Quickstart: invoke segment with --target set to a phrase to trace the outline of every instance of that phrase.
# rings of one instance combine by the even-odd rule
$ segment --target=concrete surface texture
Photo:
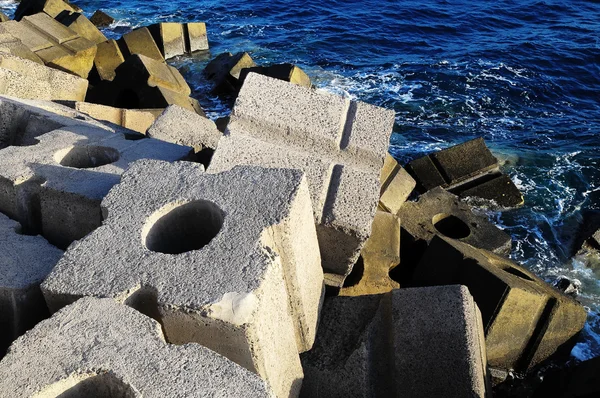
[[[305,374],[301,396],[306,397],[467,397],[488,397],[488,378],[486,370],[486,354],[480,313],[467,287],[455,285],[429,288],[397,289],[385,294],[354,297],[334,297],[326,299],[322,312],[322,319],[314,349],[301,356]]]
[[[165,59],[169,59],[176,56],[186,54],[190,54],[194,52],[209,49],[205,23],[198,22],[194,23],[183,23],[168,22],[154,24],[148,27],[153,38]]]
[[[177,346],[166,343],[159,324],[155,321],[132,309],[108,299],[84,298],[39,324],[13,344],[8,354],[0,364],[0,396],[17,398],[34,397],[152,397],[161,398],[218,396],[223,397],[273,397],[272,393],[259,377],[229,360],[206,348],[196,344]]]
[[[326,279],[326,283],[340,287],[357,259],[364,243],[368,237],[378,201],[380,188],[379,180],[394,120],[394,112],[359,102],[352,102],[341,97],[309,89],[293,84],[250,72],[246,79],[235,104],[225,135],[221,140],[212,160],[209,172],[219,172],[240,164],[258,165],[268,167],[285,167],[301,169],[306,173],[308,179]]]
[[[164,111],[149,128],[147,135],[152,138],[181,145],[192,147],[197,153],[204,148],[216,149],[219,141],[222,136],[215,123],[209,119],[176,105],[170,105]]]
[[[81,238],[101,224],[100,202],[114,184],[119,183],[119,177],[131,162],[143,158],[152,158],[171,161],[183,159],[191,153],[190,148],[150,139],[132,140],[120,133],[114,133],[94,125],[82,122],[65,126],[60,125],[64,118],[43,114],[19,113],[21,108],[13,103],[7,102],[4,106],[15,115],[20,115],[20,122],[7,115],[8,120],[14,120],[0,134],[6,143],[0,151],[0,211],[19,221],[28,232],[40,233],[53,244],[65,249],[73,240]]]
[[[390,154],[387,154],[381,172],[380,181],[381,187],[379,203],[380,208],[392,214],[397,214],[404,203],[409,197],[417,185],[415,181],[398,163]]]
[[[33,15],[25,16],[20,22],[14,21],[3,22],[0,26],[0,32],[8,33],[19,39],[27,47],[43,60],[46,65],[54,68],[72,73],[86,79],[92,67],[97,48],[96,44],[80,36],[75,32],[54,19],[45,13],[39,13]]]
[[[558,351],[570,351],[569,340],[583,328],[587,314],[582,305],[572,298],[560,292],[527,270],[508,259],[487,251],[475,248],[465,243],[447,238],[435,237],[420,262],[414,275],[413,282],[419,286],[441,285],[458,283],[468,287],[481,311],[486,333],[486,343],[489,366],[503,370],[513,369],[521,373],[529,370]]]
[[[397,216],[383,211],[377,211],[373,222],[371,235],[363,247],[359,259],[340,290],[339,295],[350,296],[385,293],[400,287],[399,283],[391,279],[389,275],[391,269],[399,265],[400,261],[400,221]]]
[[[3,52],[0,44],[0,94],[25,99],[50,100],[65,100],[84,101],[88,87],[88,81],[77,76],[48,67],[28,59],[23,58],[22,54],[17,51]]]
[[[62,255],[62,251],[51,245],[40,236],[31,236],[23,235],[19,224],[0,213],[0,244],[2,248],[0,258],[0,358],[10,343],[41,320],[48,316],[48,311],[39,286],[42,281],[49,273]]]
[[[429,242],[437,234],[460,240],[471,245],[498,253],[508,255],[511,249],[512,241],[509,235],[489,221],[485,216],[475,214],[469,205],[460,201],[458,197],[438,187],[420,196],[418,202],[406,202],[401,208],[398,214],[402,223],[402,227],[415,239]]]
[[[71,12],[81,12],[80,8],[62,0],[21,0],[15,12],[15,20],[21,20],[24,16],[31,15],[43,12],[54,18],[64,11]]]
[[[308,349],[313,345],[324,288],[317,239],[307,185],[302,173],[296,170],[238,167],[220,174],[204,174],[202,167],[188,162],[169,163],[143,159],[133,164],[102,202],[105,219],[102,226],[70,247],[41,288],[52,312],[83,296],[112,297],[160,320],[169,342],[179,344],[195,342],[210,348],[263,377],[279,397],[297,396],[303,374],[297,354]]]

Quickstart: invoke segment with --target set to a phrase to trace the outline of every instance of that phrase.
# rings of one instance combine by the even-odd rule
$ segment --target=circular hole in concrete
[[[94,168],[113,163],[119,160],[120,156],[119,152],[114,148],[99,146],[75,146],[58,151],[55,155],[55,160],[62,166],[77,168],[81,169]]]
[[[432,221],[435,228],[439,233],[450,238],[455,239],[460,239],[465,238],[469,236],[471,231],[468,225],[459,218],[453,215],[448,214],[444,213],[440,213],[433,217]]]
[[[200,249],[208,244],[219,232],[223,225],[225,214],[217,205],[209,201],[197,200],[173,208],[158,218],[149,229],[145,239],[146,247],[151,251],[169,254],[179,254]]]

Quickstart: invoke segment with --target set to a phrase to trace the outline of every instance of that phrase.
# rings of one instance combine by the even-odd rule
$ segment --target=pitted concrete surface
[[[85,298],[55,314],[52,318],[42,322],[14,343],[8,354],[0,364],[0,396],[17,398],[36,397],[114,396],[132,398],[136,397],[161,398],[218,396],[223,397],[273,397],[272,393],[259,377],[209,349],[196,344],[177,346],[166,343],[159,324],[134,310],[108,299]]]
[[[379,198],[379,179],[394,121],[394,112],[363,103],[355,102],[333,95],[316,91],[251,72],[246,79],[237,100],[225,133],[211,162],[209,172],[218,172],[243,164],[271,167],[299,168],[306,173],[310,187],[314,213],[327,283],[340,286],[349,273],[370,233],[370,228]]]
[[[10,146],[0,150],[0,211],[20,222],[28,232],[40,233],[53,244],[66,248],[72,241],[83,237],[101,224],[100,201],[119,180],[120,176],[132,161],[144,158],[152,158],[171,161],[179,160],[190,154],[190,148],[149,139],[131,140],[122,134],[117,134],[87,123],[81,123],[61,126],[64,118],[54,116],[27,114],[21,116],[22,122],[8,124],[5,133],[0,134]],[[16,115],[19,110],[12,103],[11,108]]]
[[[62,251],[51,245],[40,236],[28,236],[20,233],[21,228],[19,224],[0,213],[0,356],[12,341],[49,314],[39,287],[39,285],[50,272],[62,255]]]
[[[41,287],[52,311],[82,296],[111,297],[155,316],[163,325],[168,341],[175,343],[197,342],[214,350],[262,376],[280,397],[297,396],[302,375],[298,353],[309,349],[313,344],[324,289],[320,258],[308,187],[302,173],[297,170],[238,167],[220,174],[206,174],[199,165],[183,162],[169,163],[142,159],[134,164],[122,177],[121,183],[113,188],[102,203],[105,215],[104,224],[85,238],[73,244]]]
[[[306,397],[449,397],[485,397],[487,388],[486,357],[481,315],[467,287],[455,285],[412,289],[397,289],[385,294],[354,297],[336,297],[327,299],[323,307],[322,320],[314,349],[302,355],[302,359],[305,375],[301,396]]]
[[[147,135],[152,138],[191,147],[198,152],[204,148],[216,149],[219,141],[222,135],[213,121],[194,112],[188,110],[176,105],[170,105],[156,120],[148,130]]]

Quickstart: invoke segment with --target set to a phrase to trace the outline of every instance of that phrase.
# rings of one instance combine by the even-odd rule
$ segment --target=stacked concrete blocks
[[[434,288],[398,289],[382,295],[371,295],[356,297],[335,297],[326,299],[322,312],[322,318],[314,348],[301,356],[305,374],[301,397],[356,397],[365,398],[388,397],[484,397],[489,395],[485,347],[480,313],[467,288],[463,286],[443,286]]]
[[[298,354],[311,348],[314,340],[324,287],[317,240],[307,183],[301,172],[296,170],[241,167],[219,174],[205,174],[201,166],[185,162],[168,163],[159,161],[143,160],[132,165],[102,203],[105,216],[104,224],[85,238],[72,245],[43,285],[43,291],[50,310],[55,310],[83,296],[109,297],[129,305],[160,320],[169,342],[179,344],[195,342],[210,348],[263,377],[279,397],[297,396],[302,377]]]
[[[82,13],[70,13],[66,11],[59,14],[55,19],[68,27],[82,37],[93,43],[98,44],[105,42],[107,39],[101,31],[88,19]]]
[[[108,299],[85,298],[54,315],[51,319],[42,322],[15,342],[8,354],[0,364],[0,396],[7,397],[127,397],[159,397],[163,398],[211,396],[228,397],[272,397],[271,393],[260,378],[238,365],[204,347],[197,345],[174,346],[166,343],[159,325],[153,320],[133,310]]]
[[[8,33],[17,38],[40,58],[46,65],[86,78],[91,70],[97,49],[96,44],[80,36],[45,13],[39,13],[24,17],[22,22],[10,21],[0,24],[0,33]]]
[[[44,64],[42,60],[32,51],[26,46],[18,39],[10,34],[6,33],[6,29],[0,29],[0,54],[10,55],[18,57],[24,59],[29,60],[42,65]]]
[[[15,20],[20,21],[23,17],[43,12],[54,18],[63,12],[66,11],[70,13],[75,12],[81,12],[82,10],[78,7],[62,0],[21,0],[15,12]]]
[[[394,120],[394,112],[363,103],[355,102],[333,95],[319,92],[282,81],[251,73],[247,78],[234,107],[225,135],[221,140],[211,162],[209,172],[219,172],[240,164],[302,169],[308,177],[324,271],[328,274],[325,281],[332,286],[341,286],[345,277],[349,274],[360,253],[362,247],[369,236],[379,197],[380,186],[379,180]]]
[[[419,263],[413,279],[414,283],[419,286],[443,285],[456,283],[467,286],[481,310],[485,329],[488,360],[490,367],[505,370],[513,369],[520,372],[526,372],[558,351],[569,347],[568,342],[583,328],[586,318],[586,311],[577,301],[553,288],[530,272],[507,259],[491,252],[475,248],[465,243],[447,238],[435,237]]]
[[[111,123],[115,125],[123,127],[145,135],[147,131],[161,114],[163,113],[163,109],[125,109],[117,108],[96,104],[84,102],[60,102],[70,107],[97,120]],[[184,145],[188,147],[193,145]]]
[[[26,113],[3,133],[9,146],[0,151],[0,211],[21,222],[26,230],[41,234],[53,244],[65,248],[74,240],[81,238],[101,224],[100,202],[112,186],[119,182],[119,177],[132,161],[142,158],[153,158],[172,161],[182,159],[189,155],[191,149],[155,140],[134,141],[119,133],[115,134],[91,124],[85,123],[62,125],[62,119]],[[9,103],[13,116],[20,113],[19,107]]]
[[[48,100],[66,100],[81,101],[85,99],[88,86],[88,81],[77,76],[44,66],[30,60],[0,52],[0,94],[27,99]]]
[[[154,60],[164,62],[165,58],[161,53],[148,28],[144,27],[134,29],[134,30],[124,35],[117,42],[125,58],[126,59],[132,55],[136,54],[145,56]]]
[[[41,237],[23,235],[19,224],[0,213],[0,230],[2,253],[0,257],[0,359],[11,342],[48,315],[48,311],[39,286],[42,281],[49,273],[62,255],[62,251],[51,245]]]

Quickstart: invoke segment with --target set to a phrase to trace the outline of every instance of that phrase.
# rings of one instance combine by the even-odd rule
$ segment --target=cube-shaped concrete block
[[[32,51],[43,60],[46,65],[86,78],[91,70],[97,49],[94,43],[80,36],[45,13],[39,13],[24,17],[21,22],[9,21],[0,25],[0,33],[5,32],[10,34],[17,38]]]
[[[341,97],[308,89],[300,86],[250,72],[235,104],[225,135],[221,140],[211,162],[209,172],[219,172],[240,164],[260,165],[267,167],[282,167],[299,168],[306,173],[309,183],[322,256],[328,284],[340,287],[357,259],[363,244],[369,236],[372,222],[379,197],[379,178],[394,121],[394,112],[366,104],[352,102]]]
[[[84,102],[72,102],[67,105],[80,112],[90,116],[97,120],[111,123],[140,133],[145,134],[149,127],[154,123],[156,119],[163,111],[162,109],[152,109],[144,110],[116,108],[97,104]]]
[[[300,68],[292,64],[278,64],[265,67],[261,66],[243,69],[240,74],[240,81],[243,83],[248,74],[253,72],[282,80],[305,87],[311,88],[312,84],[309,76]]]
[[[417,202],[406,202],[401,208],[398,214],[402,222],[402,228],[415,240],[431,241],[435,235],[441,235],[464,242],[475,247],[481,248],[501,254],[509,255],[512,244],[511,236],[489,221],[487,217],[475,214],[469,205],[460,201],[458,197],[439,188],[435,188],[422,195]]]
[[[413,281],[418,286],[439,285],[451,283],[459,283],[468,287],[481,311],[486,334],[486,343],[489,366],[503,370],[513,369],[524,373],[559,350],[567,348],[567,342],[583,328],[586,318],[586,311],[578,302],[556,290],[533,274],[509,260],[488,251],[477,249],[465,243],[446,238],[436,237],[432,241],[416,269]]]
[[[68,27],[82,37],[93,43],[98,44],[105,42],[107,39],[101,31],[88,19],[82,13],[77,13],[61,12],[56,18],[59,22]]]
[[[206,26],[204,22],[191,22],[183,24],[184,29],[184,33],[187,37],[186,44],[186,52],[190,54],[197,51],[204,51],[209,50],[209,44],[207,34]]]
[[[301,172],[296,170],[241,167],[219,174],[204,174],[202,167],[188,162],[168,163],[143,159],[132,166],[102,202],[105,218],[103,225],[85,238],[72,245],[42,287],[50,309],[55,310],[83,296],[111,297],[153,316],[161,322],[169,342],[179,344],[195,342],[210,348],[262,376],[279,397],[297,396],[302,376],[298,353],[310,349],[314,340],[324,287],[317,240],[307,184]]]
[[[85,99],[88,86],[88,81],[77,76],[44,66],[38,63],[12,55],[4,54],[0,52],[0,94],[26,99],[53,100],[68,100],[81,101]]]
[[[90,20],[95,26],[100,27],[105,27],[109,26],[114,22],[114,18],[104,12],[100,10],[96,10],[90,19]]]
[[[158,61],[164,62],[164,57],[158,47],[149,29],[145,27],[134,29],[134,30],[124,35],[118,41],[119,46],[126,60],[130,56],[136,54],[142,55]]]
[[[165,22],[155,24],[148,27],[157,45],[165,59],[168,59],[179,55],[190,54],[197,51],[209,49],[205,23],[195,22],[197,23],[183,23]]]
[[[333,297],[326,300],[323,307],[321,324],[314,348],[301,356],[305,374],[301,397],[356,397],[367,398],[390,397],[485,397],[489,395],[486,367],[486,355],[480,313],[467,288],[463,286],[442,286],[433,288],[397,289],[385,294],[354,297]]]
[[[108,299],[84,298],[41,323],[14,343],[9,353],[0,364],[0,397],[40,397],[44,396],[63,397],[85,396],[140,397],[161,397],[165,398],[207,396],[232,397],[273,397],[272,393],[260,378],[235,363],[200,345],[177,346],[166,343],[159,324],[134,310]]]
[[[396,215],[404,203],[413,191],[416,185],[415,181],[397,162],[389,153],[386,157],[380,178],[381,188],[379,206],[384,210]]]
[[[175,105],[171,105],[160,115],[148,130],[147,135],[152,138],[181,145],[192,147],[196,152],[200,152],[204,148],[216,149],[222,134],[217,128],[214,122],[207,118]]]
[[[40,236],[29,236],[22,234],[20,224],[0,213],[0,256],[0,359],[12,341],[43,319],[48,316],[48,310],[39,286],[63,254],[61,250],[51,245]]]

